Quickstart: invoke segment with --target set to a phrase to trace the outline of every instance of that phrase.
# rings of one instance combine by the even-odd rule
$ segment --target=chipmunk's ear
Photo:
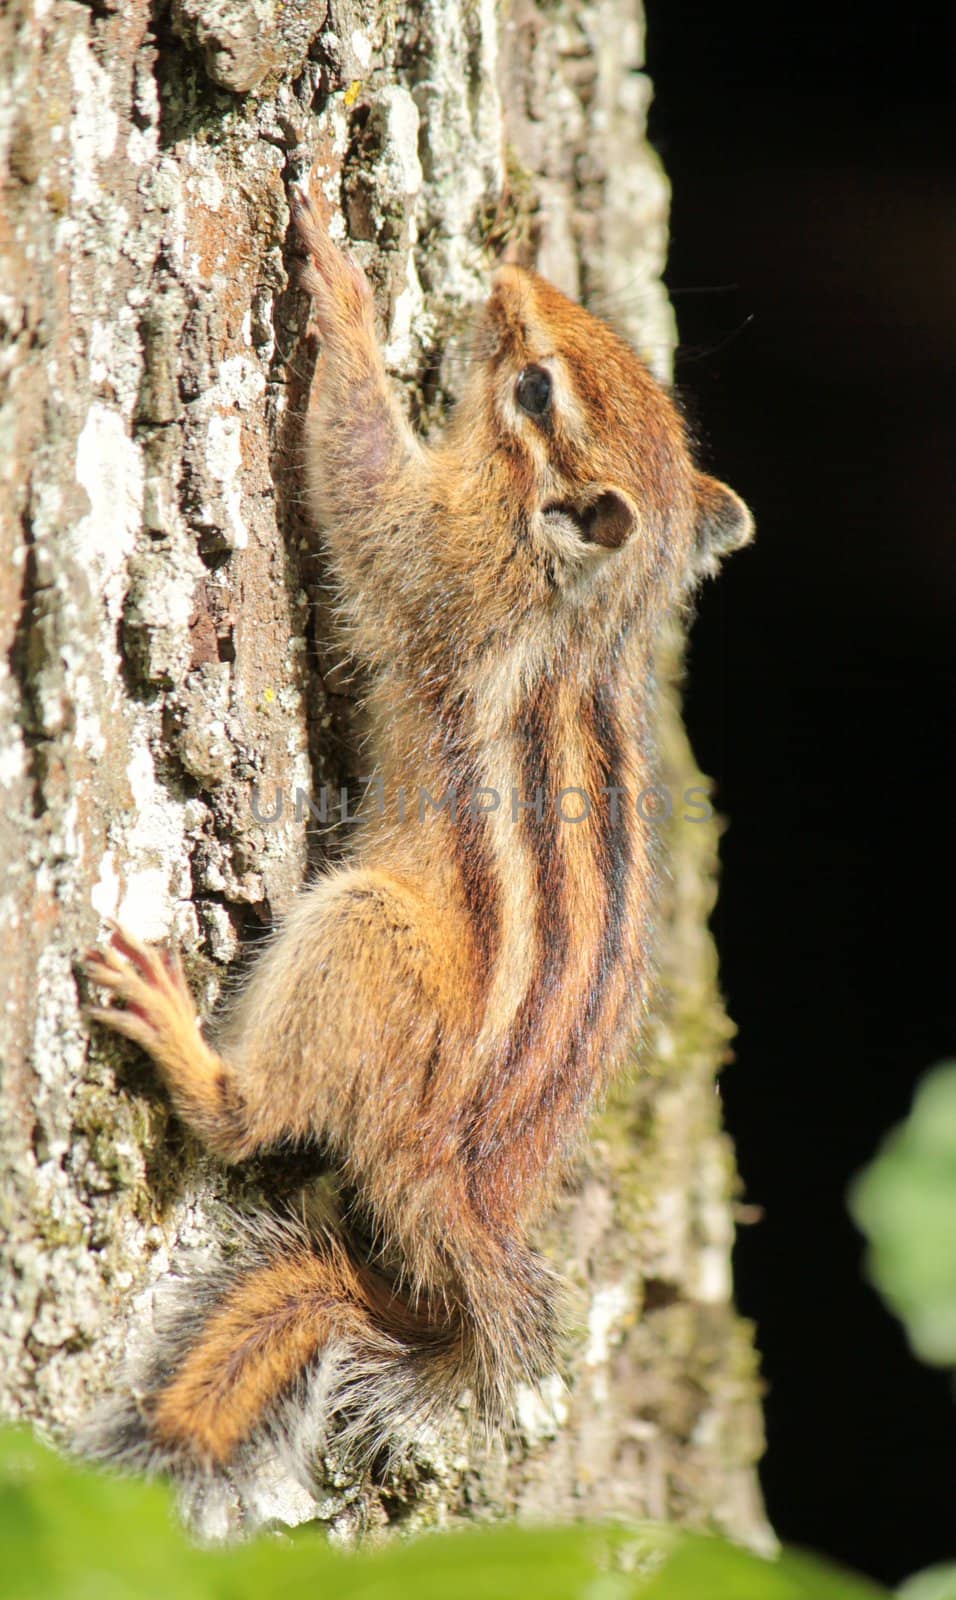
[[[695,575],[701,577],[715,575],[721,560],[725,555],[749,542],[753,535],[754,525],[752,515],[739,496],[724,484],[698,472],[695,485],[697,506],[695,532],[696,559],[694,563]]]
[[[637,527],[637,513],[631,500],[623,493],[611,488],[599,489],[590,486],[580,497],[548,502],[542,507],[545,523],[555,520],[565,524],[570,523],[582,544],[604,550],[618,550],[625,544]]]
[[[619,549],[631,536],[637,525],[637,516],[634,506],[627,496],[612,489],[605,489],[581,514],[582,536],[586,541],[606,549]]]

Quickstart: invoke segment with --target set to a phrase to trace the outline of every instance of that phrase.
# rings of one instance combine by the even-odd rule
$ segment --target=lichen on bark
[[[321,846],[291,796],[357,772],[349,678],[332,649],[319,546],[300,506],[303,300],[294,283],[289,232],[289,187],[313,172],[374,283],[390,367],[419,423],[432,427],[458,388],[469,316],[506,234],[564,290],[611,314],[664,376],[674,329],[660,277],[666,241],[667,183],[646,141],[642,21],[635,1],[339,0],[334,4],[82,3],[12,0],[0,17],[0,146],[5,198],[0,234],[2,561],[0,565],[0,855],[3,861],[4,1268],[0,1296],[5,1408],[65,1440],[150,1326],[154,1289],[182,1250],[210,1251],[232,1205],[258,1205],[295,1175],[221,1172],[173,1122],[143,1060],[85,1026],[75,958],[114,913],[145,937],[178,939],[198,994],[209,1006],[238,965],[241,945],[283,912]],[[659,1003],[640,1058],[603,1113],[541,1242],[573,1285],[563,1374],[521,1400],[516,1431],[486,1454],[455,1430],[423,1447],[401,1480],[380,1486],[336,1474],[312,1497],[265,1464],[245,1520],[323,1518],[341,1534],[380,1523],[608,1513],[670,1517],[759,1540],[763,1527],[753,1470],[761,1435],[750,1336],[731,1310],[729,1275],[733,1165],[712,1085],[729,1040],[706,923],[715,875],[715,825],[673,822]],[[662,710],[662,751],[672,793],[695,781],[673,696]],[[238,1508],[224,1500],[218,1526],[234,1524]]]

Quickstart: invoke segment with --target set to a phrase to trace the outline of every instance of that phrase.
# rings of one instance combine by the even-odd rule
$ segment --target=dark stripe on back
[[[458,801],[456,817],[452,824],[453,852],[477,951],[481,988],[487,991],[500,941],[501,927],[500,901],[495,863],[488,836],[488,824],[484,814],[474,812],[468,804],[468,797],[481,787],[483,780],[465,736],[467,709],[462,695],[439,698],[435,708],[439,724],[441,765],[445,781],[443,793],[453,792]]]
[[[541,679],[516,717],[515,731],[520,750],[518,799],[531,802],[530,809],[519,812],[519,823],[532,852],[534,878],[534,914],[538,957],[531,981],[501,1055],[490,1065],[487,1079],[465,1117],[462,1142],[464,1157],[474,1179],[473,1194],[480,1188],[480,1166],[500,1149],[503,1130],[499,1121],[488,1115],[491,1107],[499,1106],[535,1039],[553,994],[559,987],[567,965],[571,934],[566,897],[565,866],[557,832],[562,825],[556,811],[557,786],[553,766],[557,689],[551,680]],[[540,819],[532,803],[539,793],[543,800]],[[533,1121],[534,1107],[528,1110]]]
[[[614,817],[613,795],[600,795],[601,788],[621,788],[625,754],[615,698],[607,679],[596,684],[584,713],[591,725],[600,754],[600,771],[596,791],[598,826],[596,845],[600,870],[606,889],[605,915],[600,954],[594,979],[589,992],[587,1022],[597,1019],[609,980],[620,963],[627,913],[628,888],[633,862],[633,844],[627,811],[634,798],[626,795],[617,797],[617,813]]]
[[[561,977],[567,961],[571,933],[566,902],[564,862],[558,839],[557,786],[551,758],[554,746],[557,688],[551,680],[542,678],[518,717],[516,731],[521,750],[521,789],[519,799],[533,802],[539,794],[544,798],[540,820],[534,808],[519,813],[532,852],[535,888],[535,920],[540,958],[522,1009],[528,1011],[529,1035]]]
[[[613,692],[606,679],[598,682],[581,704],[580,721],[598,751],[597,762],[589,775],[595,864],[604,886],[604,916],[600,947],[579,1015],[572,1024],[565,1054],[555,1063],[544,1094],[542,1109],[552,1114],[559,1110],[570,1113],[587,1104],[594,1088],[594,1073],[581,1071],[595,1031],[600,1026],[607,991],[620,964],[627,912],[628,884],[632,861],[632,845],[626,810],[628,797],[620,795],[602,794],[602,789],[620,788],[624,767],[623,743]]]
[[[589,1057],[594,1035],[604,1022],[605,1001],[621,963],[628,908],[628,886],[633,863],[633,845],[627,813],[628,796],[600,793],[623,785],[625,750],[613,689],[606,679],[598,682],[582,701],[578,718],[598,755],[585,779],[592,807],[590,848],[604,888],[603,928],[592,975],[561,1055],[551,1063],[537,1099],[529,1099],[508,1128],[488,1118],[488,1109],[497,1104],[508,1081],[519,1071],[567,965],[571,934],[566,897],[565,868],[554,801],[556,788],[549,757],[556,731],[553,726],[554,692],[549,685],[538,686],[522,718],[518,734],[525,742],[522,767],[526,783],[541,785],[547,798],[542,822],[529,812],[528,834],[535,861],[536,930],[542,954],[501,1060],[493,1068],[480,1102],[473,1105],[464,1150],[473,1174],[471,1189],[476,1205],[503,1158],[517,1179],[521,1169],[514,1166],[514,1143],[524,1141],[532,1164],[543,1165],[574,1126],[575,1114],[591,1100],[595,1075]]]

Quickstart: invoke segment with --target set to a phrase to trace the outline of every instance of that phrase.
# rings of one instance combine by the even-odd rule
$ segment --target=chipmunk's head
[[[752,522],[746,507],[729,488],[696,470],[691,460],[684,425],[673,402],[624,340],[541,278],[516,266],[501,267],[476,332],[473,370],[461,410],[476,460],[497,461],[508,480],[527,545],[553,588],[570,597],[601,594],[609,584],[640,596],[656,588],[669,592],[715,569],[721,556],[751,538]]]

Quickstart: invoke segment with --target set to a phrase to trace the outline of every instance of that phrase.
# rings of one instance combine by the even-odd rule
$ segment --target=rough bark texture
[[[246,938],[284,909],[320,845],[290,804],[294,789],[341,781],[359,769],[346,679],[330,650],[317,542],[299,512],[298,421],[306,375],[298,351],[305,308],[290,271],[288,185],[315,168],[376,284],[391,366],[425,427],[455,394],[468,318],[500,241],[510,234],[554,281],[622,324],[659,373],[667,371],[673,324],[661,284],[668,188],[643,132],[648,97],[637,0],[423,0],[176,0],[8,1],[0,18],[0,153],[6,184],[0,239],[2,563],[0,567],[0,813],[5,1271],[1,1288],[6,1408],[66,1438],[151,1321],[154,1287],[182,1247],[209,1250],[228,1207],[294,1186],[291,1172],[223,1173],[176,1127],[138,1054],[85,1028],[74,961],[113,913],[143,936],[180,939],[199,992],[211,1003]],[[659,1008],[640,1062],[603,1115],[543,1243],[574,1286],[564,1379],[522,1398],[520,1427],[487,1455],[457,1435],[433,1442],[399,1483],[375,1487],[334,1474],[319,1502],[266,1466],[246,1518],[321,1516],[341,1533],[384,1521],[621,1514],[715,1524],[751,1542],[763,1533],[753,1465],[761,1440],[751,1336],[730,1308],[729,1260],[734,1172],[713,1083],[731,1031],[719,1003],[707,918],[714,886],[716,826],[674,822]],[[666,776],[676,795],[696,776],[674,705],[661,714]],[[279,784],[287,799],[280,819],[257,821],[250,802],[257,783],[267,817]]]

